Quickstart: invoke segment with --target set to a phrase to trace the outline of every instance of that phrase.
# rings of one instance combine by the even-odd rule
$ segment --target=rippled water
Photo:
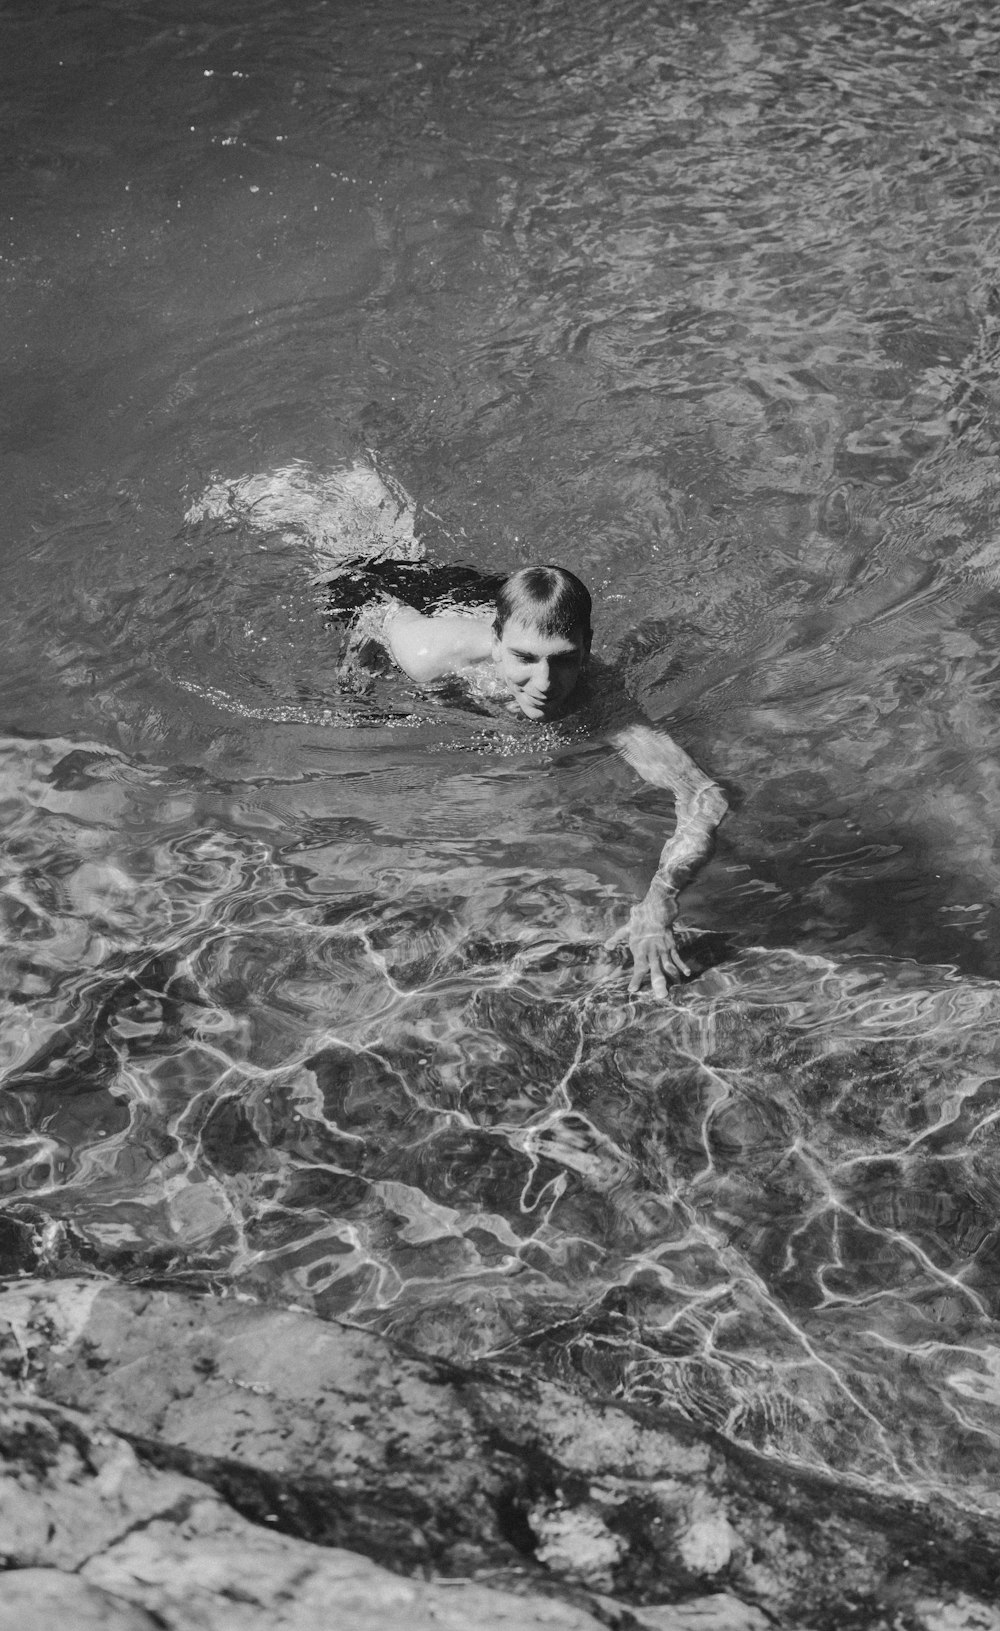
[[[845,3],[445,0],[33,3],[6,12],[1,419],[5,458],[2,630],[3,1197],[7,1264],[230,1287],[367,1323],[432,1351],[548,1370],[602,1393],[678,1408],[773,1457],[996,1510],[1000,1451],[999,1225],[1000,969],[996,932],[1000,571],[997,428],[1000,20],[986,0]],[[684,900],[697,976],[663,1004],[626,999],[627,974],[597,950],[647,879],[670,821],[670,803],[580,733],[506,734],[382,677],[339,684],[343,634],[327,624],[313,579],[344,551],[416,551],[497,571],[555,557],[587,577],[599,595],[599,646],[732,801],[715,857]]]

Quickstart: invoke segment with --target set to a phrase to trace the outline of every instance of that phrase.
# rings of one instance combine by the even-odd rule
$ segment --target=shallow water
[[[45,1268],[241,1289],[369,1324],[432,1351],[557,1373],[602,1393],[675,1408],[779,1459],[996,1510],[1000,1449],[997,1182],[1000,1064],[994,815],[998,791],[997,215],[1000,22],[986,0],[851,4],[434,1],[51,4],[7,10],[1,418],[5,458],[2,631],[3,1196],[7,1219],[36,1227]],[[627,973],[597,949],[649,877],[671,807],[596,740],[511,730],[380,677],[338,684],[342,634],[327,625],[313,580],[340,554],[377,548],[500,569],[562,559],[599,593],[599,646],[732,800],[715,856],[684,899],[698,975],[663,1004],[627,1001]]]

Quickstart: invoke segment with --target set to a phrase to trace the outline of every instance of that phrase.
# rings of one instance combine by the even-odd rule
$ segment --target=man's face
[[[553,718],[560,712],[576,685],[585,661],[589,644],[580,633],[574,641],[562,635],[545,635],[533,624],[512,618],[506,623],[501,637],[494,636],[493,659],[510,689],[517,708],[529,719],[544,720]]]

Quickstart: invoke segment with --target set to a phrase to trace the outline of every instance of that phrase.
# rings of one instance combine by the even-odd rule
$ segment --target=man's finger
[[[648,957],[645,953],[637,954],[633,951],[633,971],[629,986],[629,994],[637,992],[641,988],[649,967]]]

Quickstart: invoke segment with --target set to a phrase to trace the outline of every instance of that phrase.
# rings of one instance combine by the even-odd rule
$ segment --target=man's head
[[[543,720],[558,715],[576,685],[591,646],[591,596],[582,581],[562,567],[548,565],[522,569],[505,580],[496,596],[493,659],[510,687],[516,706],[529,718]]]

